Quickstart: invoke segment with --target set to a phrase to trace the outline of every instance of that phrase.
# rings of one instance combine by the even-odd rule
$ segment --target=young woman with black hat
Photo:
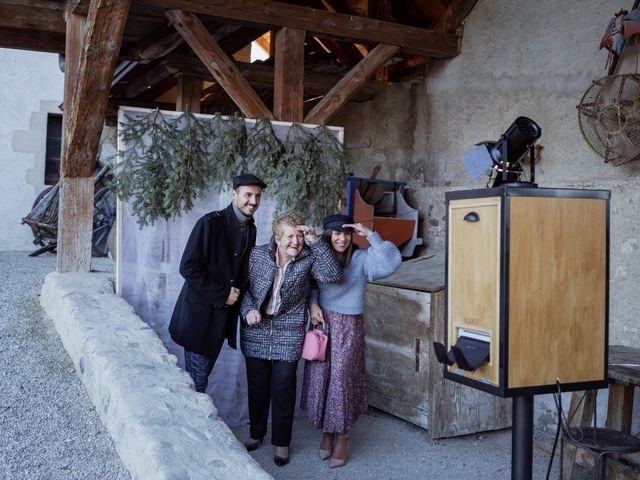
[[[331,246],[341,263],[343,275],[342,281],[329,284],[319,284],[312,294],[310,307],[312,324],[317,325],[322,323],[324,331],[329,337],[326,362],[305,362],[301,407],[306,409],[307,418],[324,431],[319,452],[321,460],[331,458],[330,467],[340,467],[346,463],[348,444],[348,432],[354,425],[360,413],[366,412],[368,408],[364,356],[364,335],[363,316],[366,281],[383,278],[392,274],[401,264],[401,254],[394,244],[382,239],[380,235],[346,215],[334,214],[325,218],[323,236]],[[360,249],[351,241],[354,234],[366,237],[370,245],[369,249]]]

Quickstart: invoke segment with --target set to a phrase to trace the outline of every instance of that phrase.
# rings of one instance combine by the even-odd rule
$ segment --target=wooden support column
[[[275,50],[274,91],[274,103],[273,107],[275,118],[282,121],[302,122],[304,117],[303,105],[304,97],[304,51],[305,31],[284,27],[276,33]]]
[[[90,178],[73,178],[61,175],[59,189],[59,205],[57,251],[57,272],[78,271],[90,271],[91,262],[91,242],[85,240],[91,237],[92,226],[93,188],[93,183]],[[69,134],[69,120],[78,80],[85,24],[86,17],[73,13],[68,13],[65,52],[65,65],[63,109],[63,129],[62,160],[67,158]]]
[[[64,113],[66,117],[63,154],[61,160],[61,171],[57,249],[57,272],[90,271],[93,215],[93,174],[110,86],[117,60],[131,0],[92,0],[85,21],[68,9],[67,22],[67,32]]]
[[[253,118],[266,118],[273,119],[273,115],[239,71],[233,62],[225,53],[201,22],[194,14],[177,10],[167,11],[166,15],[176,29],[183,37],[213,76],[224,89],[245,116]]]
[[[399,50],[399,47],[387,45],[378,45],[330,90],[328,94],[309,112],[305,119],[305,123],[311,123],[318,124],[322,122],[326,122],[334,113],[346,103],[374,72]]]
[[[200,101],[202,90],[202,81],[194,77],[187,75],[179,75],[177,78],[177,88],[176,111],[196,113],[200,113],[201,106]]]

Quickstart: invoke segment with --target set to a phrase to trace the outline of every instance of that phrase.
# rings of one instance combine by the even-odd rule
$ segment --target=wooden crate
[[[432,439],[510,427],[511,423],[511,405],[509,401],[457,383],[443,380],[443,366],[436,361],[432,345],[433,340],[444,342],[444,256],[422,257],[404,262],[397,272],[389,278],[369,283],[367,287],[365,317],[366,357],[370,405],[427,429]]]

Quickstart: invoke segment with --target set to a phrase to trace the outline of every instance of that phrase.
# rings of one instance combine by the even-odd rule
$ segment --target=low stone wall
[[[210,397],[195,392],[190,376],[178,367],[176,357],[168,352],[153,330],[137,316],[130,305],[114,294],[112,282],[103,275],[91,273],[52,273],[46,276],[40,302],[53,321],[73,364],[102,420],[113,438],[117,451],[133,479],[174,480],[201,479],[247,479],[256,480],[272,478],[249,455],[220,418]]]

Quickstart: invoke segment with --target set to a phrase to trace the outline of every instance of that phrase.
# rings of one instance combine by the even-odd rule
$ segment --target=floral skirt
[[[329,337],[326,360],[322,362],[305,361],[301,403],[301,408],[306,409],[306,417],[317,427],[328,433],[345,433],[354,426],[360,413],[366,413],[368,408],[364,350],[364,328],[362,315],[346,315],[323,309],[324,328]]]

